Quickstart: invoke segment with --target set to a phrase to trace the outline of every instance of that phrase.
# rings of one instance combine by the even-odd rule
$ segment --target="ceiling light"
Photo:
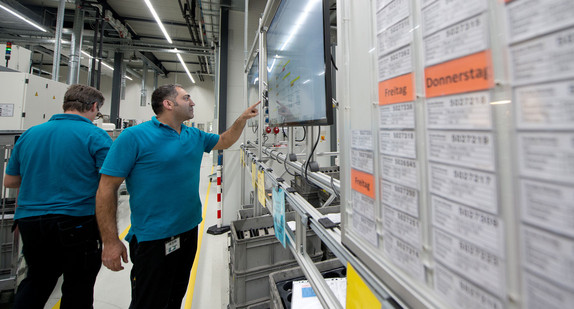
[[[195,82],[191,74],[183,60],[180,54],[178,53],[177,52],[177,57],[178,57],[188,76],[192,82],[194,85],[195,83]]]
[[[144,0],[144,1],[148,7],[156,21],[167,40],[171,45],[172,43],[172,41],[164,26],[152,5],[149,0]]]
[[[114,70],[114,68],[102,61],[101,63],[106,67],[112,70],[113,72]],[[91,55],[86,52],[82,50],[81,53],[85,55],[91,59],[94,58]],[[127,75],[124,76],[124,77],[130,80],[134,80],[131,78]]]
[[[34,22],[27,18],[22,15],[21,15],[7,7],[1,4],[0,3],[0,8],[1,8],[31,25],[40,30],[44,32],[47,32],[47,30],[46,30]]]

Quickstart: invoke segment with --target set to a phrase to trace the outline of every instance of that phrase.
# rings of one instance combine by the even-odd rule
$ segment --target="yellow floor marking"
[[[198,231],[199,231],[198,239],[197,250],[194,261],[190,276],[190,280],[188,286],[184,309],[190,309],[192,305],[194,287],[197,274],[197,270],[200,253],[200,250],[202,242],[204,226],[208,201],[211,185],[211,180],[210,182],[207,191],[203,209],[203,213],[202,218],[204,219],[200,224]],[[214,174],[213,173],[214,166],[213,166],[210,174]]]

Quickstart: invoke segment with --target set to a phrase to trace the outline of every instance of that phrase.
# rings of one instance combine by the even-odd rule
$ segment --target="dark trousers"
[[[146,308],[155,309],[180,309],[183,298],[186,292],[197,248],[198,226],[191,230],[178,235],[180,239],[180,248],[166,255],[166,242],[171,241],[174,237],[158,240],[138,242],[135,236],[130,240],[130,256],[133,266],[130,276],[132,288],[132,300],[129,309],[142,309]]]
[[[62,215],[47,215],[18,219],[17,223],[23,242],[23,253],[28,267],[27,276],[19,285],[15,299],[13,309],[42,309],[55,287],[59,278],[63,273],[62,296],[60,308],[67,309],[93,308],[93,289],[97,275],[101,266],[101,242],[95,216],[77,217]]]

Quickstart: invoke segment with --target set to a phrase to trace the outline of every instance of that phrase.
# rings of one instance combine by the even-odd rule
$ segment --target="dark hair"
[[[157,88],[152,94],[151,102],[153,111],[157,116],[163,112],[163,100],[168,99],[174,101],[178,94],[176,88],[184,88],[178,84],[166,84],[168,85],[163,85]]]
[[[75,110],[79,112],[86,112],[90,110],[93,103],[96,102],[98,110],[103,105],[105,99],[103,95],[100,91],[93,87],[88,86],[79,84],[74,84],[69,87],[64,96],[63,110],[66,111]]]

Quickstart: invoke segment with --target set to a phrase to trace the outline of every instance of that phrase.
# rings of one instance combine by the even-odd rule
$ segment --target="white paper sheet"
[[[569,236],[574,238],[574,187],[523,179],[520,182],[520,207],[523,220],[529,223],[549,230],[558,233]]]
[[[561,286],[574,291],[574,240],[563,237],[538,229],[525,226],[522,231],[522,235],[523,263],[524,267],[536,274]]]
[[[515,45],[510,48],[511,58],[510,62],[512,77],[512,81],[515,86],[570,78],[574,77],[574,27]]]
[[[428,130],[428,156],[429,160],[435,161],[447,164],[453,164],[481,170],[494,171],[495,167],[494,156],[494,139],[491,133],[475,131],[446,131]]]
[[[480,210],[488,212],[492,214],[498,214],[497,180],[494,174],[458,167],[451,166],[435,163],[431,163],[429,168],[430,188],[431,192],[446,198],[468,206],[474,207]]]
[[[456,95],[439,97],[426,99],[427,111],[427,125],[429,129],[476,129],[487,130],[492,129],[492,123],[490,91],[481,91],[479,92],[467,93]]]
[[[381,178],[389,181],[409,187],[417,189],[419,187],[418,180],[418,176],[417,161],[412,159],[401,158],[399,157],[382,155],[380,158],[380,164]]]
[[[504,297],[506,288],[505,279],[505,271],[504,260],[499,257],[495,254],[459,238],[446,233],[436,227],[433,231],[434,257],[443,264],[448,266],[468,280],[472,281],[482,288],[500,297]]]
[[[514,89],[514,97],[516,109],[516,125],[518,129],[524,129],[553,130],[559,129],[574,130],[574,80],[553,83],[529,86],[525,87],[519,87]]]
[[[425,66],[430,66],[479,52],[489,48],[488,35],[488,19],[486,14],[482,14],[465,20],[446,28],[424,38],[424,52]]]
[[[439,263],[437,262],[434,273],[434,288],[435,292],[449,303],[454,308],[477,309],[501,309],[505,308],[502,301],[499,299],[486,292],[478,286],[450,271]]]
[[[509,37],[509,42],[514,42],[530,38],[569,26],[574,25],[574,7],[571,0],[531,0],[527,1],[513,1],[507,5],[507,17]]]
[[[415,107],[413,102],[408,102],[406,103],[402,103],[379,106],[379,129],[415,129]]]
[[[496,216],[450,201],[435,195],[431,195],[432,221],[434,226],[439,228],[453,235],[457,235],[462,238],[485,249],[494,253],[503,258],[505,257],[504,244],[504,226],[502,220]]]

